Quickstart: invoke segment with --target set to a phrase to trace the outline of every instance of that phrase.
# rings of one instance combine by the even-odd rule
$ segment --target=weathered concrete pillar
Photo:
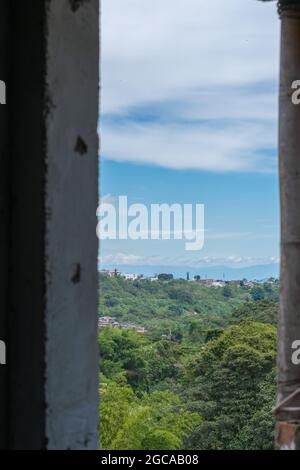
[[[299,435],[300,413],[300,365],[293,363],[292,358],[294,341],[300,340],[300,105],[292,103],[293,82],[300,79],[300,1],[284,1],[280,3],[281,13],[281,62],[280,95],[279,157],[280,161],[281,211],[281,289],[278,350],[278,396],[276,412],[278,423],[277,428],[278,434],[276,446],[280,449],[300,449]]]
[[[0,335],[7,335],[8,363],[4,373],[1,368],[0,389],[1,398],[7,390],[4,402],[0,401],[0,447],[14,449],[97,449],[98,401],[97,307],[97,259],[96,212],[98,196],[98,139],[97,135],[99,71],[99,0],[15,0],[0,3],[0,66],[9,69],[7,79],[8,99],[5,108],[9,118],[0,122],[0,136],[1,168],[5,168],[5,175],[0,171],[0,220],[4,222],[0,229],[0,255],[5,264],[0,263]],[[8,6],[7,18],[2,17],[4,3]]]

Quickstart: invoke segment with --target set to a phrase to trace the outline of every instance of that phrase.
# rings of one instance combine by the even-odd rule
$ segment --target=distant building
[[[215,287],[224,287],[226,284],[226,282],[221,280],[215,280],[214,282],[213,280],[212,286]]]
[[[131,273],[126,273],[121,276],[123,277],[127,280],[129,280],[133,281],[138,279],[142,277],[141,276],[137,274]]]
[[[119,323],[121,324],[119,325],[121,329],[128,329],[133,328],[133,326],[127,323],[121,322],[123,323]]]
[[[213,279],[195,279],[195,281],[196,283],[201,285],[212,286],[214,282],[217,282]]]
[[[242,283],[243,286],[251,288],[255,285],[255,282],[251,281],[243,280]]]
[[[223,287],[226,285],[230,285],[240,287],[241,285],[250,286],[253,284],[250,282],[238,280],[228,281],[217,279],[218,280],[212,279],[200,279],[199,277],[195,277],[194,280],[197,284],[204,285],[208,287]]]
[[[98,321],[98,329],[110,327],[113,328],[119,328],[125,330],[131,329],[135,330],[139,333],[143,333],[142,334],[146,332],[146,329],[142,326],[138,326],[130,323],[124,322],[117,322],[115,318],[108,316],[103,316],[105,317],[100,317]]]
[[[103,316],[105,317],[101,317],[101,320],[104,322],[109,323],[113,321],[114,319],[112,317],[108,316]]]
[[[100,274],[104,275],[109,276],[110,271],[105,269],[101,269],[100,272]]]
[[[114,277],[121,276],[121,272],[116,269],[114,270],[101,269],[103,270],[100,270],[100,274],[105,275],[109,277]]]
[[[139,326],[141,327],[137,326],[139,327],[136,327],[136,331],[139,333],[144,334],[146,332],[145,327]]]
[[[98,327],[100,328],[109,326],[113,326],[112,325],[114,321],[114,319],[113,318],[108,316],[104,316],[104,317],[99,318],[98,323]]]

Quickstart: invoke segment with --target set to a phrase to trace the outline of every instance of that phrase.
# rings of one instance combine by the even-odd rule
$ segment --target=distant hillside
[[[172,273],[175,278],[186,278],[186,274],[188,271],[192,279],[195,275],[199,275],[203,278],[209,278],[231,280],[237,280],[245,278],[249,280],[263,280],[271,277],[278,278],[279,276],[279,266],[278,262],[273,264],[249,266],[251,267],[236,268],[224,266],[215,266],[194,268],[196,267],[171,266],[129,265],[114,265],[102,264],[100,268],[107,269],[113,269],[117,268],[121,273],[132,273],[143,274],[146,276],[152,276],[159,273]]]
[[[129,281],[119,276],[113,278],[100,274],[100,294],[99,315],[112,317],[119,321],[124,321],[143,326],[150,330],[166,334],[171,329],[184,329],[192,322],[201,324],[201,328],[220,327],[227,326],[230,321],[232,313],[245,304],[263,300],[278,301],[278,295],[279,283],[275,282],[241,287],[229,283],[226,287],[209,287],[182,280],[174,280],[169,282],[159,281],[152,282],[148,280]],[[245,316],[250,316],[247,310]]]

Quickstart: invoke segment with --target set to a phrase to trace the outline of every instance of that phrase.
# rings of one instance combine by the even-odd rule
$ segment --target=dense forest
[[[119,276],[111,277],[101,275],[100,290],[99,317],[110,316],[118,321],[146,327],[144,335],[129,327],[103,327],[99,329],[98,339],[100,352],[100,445],[102,449],[116,450],[231,449],[271,449],[273,445],[273,423],[272,409],[274,405],[275,387],[276,324],[278,304],[278,281],[272,279],[264,283],[229,283],[224,287],[208,287],[192,281],[176,280],[151,282],[145,279],[129,281]]]

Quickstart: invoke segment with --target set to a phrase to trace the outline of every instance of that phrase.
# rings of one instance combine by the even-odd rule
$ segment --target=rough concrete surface
[[[99,69],[99,5],[98,0],[76,2],[67,0],[52,0],[49,4],[47,16],[49,34],[47,40],[47,90],[50,105],[47,118],[47,151],[46,210],[48,215],[46,223],[46,262],[47,270],[46,332],[47,336],[46,355],[46,402],[47,406],[46,435],[49,449],[96,449],[98,444],[97,428],[98,424],[98,360],[96,336],[97,332],[97,259],[96,212],[98,197],[98,140],[97,136]]]

